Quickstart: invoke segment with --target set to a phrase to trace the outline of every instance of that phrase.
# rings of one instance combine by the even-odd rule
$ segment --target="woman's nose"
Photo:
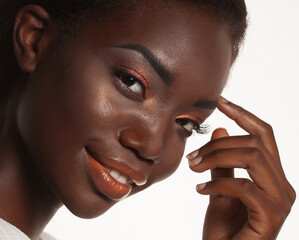
[[[141,159],[149,161],[153,163],[159,163],[159,158],[163,150],[166,131],[166,127],[161,124],[148,125],[144,126],[138,126],[126,128],[121,130],[120,135],[120,141],[123,146],[132,150]]]

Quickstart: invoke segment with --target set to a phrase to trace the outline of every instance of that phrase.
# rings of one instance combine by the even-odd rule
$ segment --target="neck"
[[[1,135],[0,146],[0,197],[0,217],[17,227],[31,239],[36,239],[61,205],[61,202],[59,201],[39,174],[30,155],[26,149],[16,127],[15,114],[17,107],[19,98],[18,93],[21,86],[15,86],[5,106],[3,125],[3,130]]]

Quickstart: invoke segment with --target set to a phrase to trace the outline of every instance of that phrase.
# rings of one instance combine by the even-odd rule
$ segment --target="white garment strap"
[[[26,235],[20,230],[14,226],[7,222],[1,218],[0,219],[0,240],[30,240],[28,236]]]
[[[20,230],[16,227],[4,220],[5,219],[0,218],[0,240],[29,240],[31,239]],[[44,231],[38,239],[39,240],[57,240],[49,234],[45,232]]]

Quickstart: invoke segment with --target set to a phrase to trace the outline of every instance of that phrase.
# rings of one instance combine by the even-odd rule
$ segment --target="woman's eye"
[[[210,126],[207,124],[201,124],[194,120],[187,118],[178,118],[175,120],[177,124],[178,124],[183,128],[191,135],[193,131],[194,131],[199,134],[207,134],[210,130]]]
[[[192,133],[193,129],[194,130],[198,132],[200,128],[200,127],[199,123],[196,122],[187,118],[178,118],[180,119],[176,119],[176,123],[177,123],[187,131],[191,133]]]
[[[117,70],[119,71],[115,71],[114,74],[117,78],[119,78],[122,83],[130,90],[135,93],[143,97],[145,96],[145,87],[139,79],[131,74],[121,71]]]

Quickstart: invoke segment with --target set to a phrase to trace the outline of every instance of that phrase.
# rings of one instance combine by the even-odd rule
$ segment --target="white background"
[[[299,192],[299,108],[298,104],[299,86],[299,0],[247,0],[250,23],[245,44],[239,58],[232,71],[230,79],[223,95],[230,100],[244,107],[272,125],[274,129],[284,168],[290,182]],[[185,157],[175,174],[163,182],[159,183],[144,191],[117,204],[101,217],[91,220],[85,220],[75,217],[64,208],[60,209],[45,230],[61,240],[78,239],[85,239],[89,240],[100,239],[110,240],[115,239],[147,240],[158,239],[190,240],[201,239],[203,221],[206,207],[208,202],[208,197],[198,195],[195,190],[195,185],[209,180],[209,173],[197,174],[190,171]],[[284,225],[278,238],[292,240],[298,239],[299,210],[298,200]],[[211,129],[218,127],[226,127],[231,135],[245,134],[233,122],[216,111],[207,122],[211,124]],[[199,147],[209,140],[209,135],[192,137],[188,143],[185,154]],[[239,175],[244,175],[244,171],[240,171]]]

